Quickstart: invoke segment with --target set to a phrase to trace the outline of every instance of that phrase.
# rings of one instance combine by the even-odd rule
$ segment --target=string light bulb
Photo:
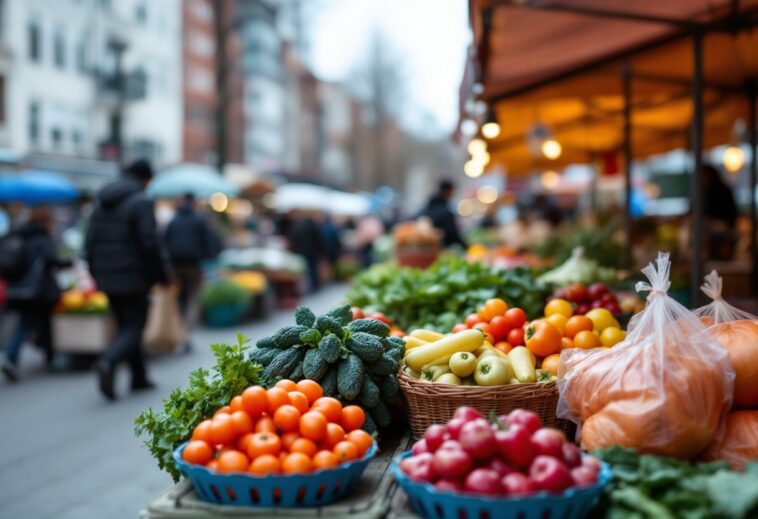
[[[551,138],[546,140],[542,143],[541,148],[542,153],[546,158],[550,160],[554,160],[560,157],[562,153],[562,147],[560,143],[555,139]]]
[[[739,172],[743,168],[745,161],[745,155],[743,150],[739,146],[733,145],[729,145],[724,151],[722,157],[724,168],[730,173],[734,174]]]

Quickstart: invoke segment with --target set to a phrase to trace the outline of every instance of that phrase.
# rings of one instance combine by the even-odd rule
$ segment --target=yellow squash
[[[412,337],[418,338],[424,341],[429,342],[433,342],[442,339],[445,335],[440,333],[429,330],[421,329],[417,329],[412,331],[409,335]]]
[[[469,329],[445,337],[437,341],[429,343],[412,349],[405,357],[405,363],[413,369],[419,370],[425,365],[435,361],[443,357],[448,356],[460,351],[472,352],[481,347],[484,341],[484,335],[479,329]]]
[[[507,355],[513,368],[515,375],[519,382],[535,382],[537,378],[536,373],[535,365],[533,357],[525,347],[519,346],[510,351]]]

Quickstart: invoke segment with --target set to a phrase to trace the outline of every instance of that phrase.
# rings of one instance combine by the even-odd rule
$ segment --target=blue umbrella
[[[26,170],[8,175],[0,176],[0,201],[7,202],[20,202],[28,204],[40,204],[67,202],[76,199],[81,192],[71,181],[57,173],[40,170]]]
[[[214,169],[208,166],[193,164],[179,164],[163,171],[156,176],[149,185],[147,191],[151,197],[178,197],[188,193],[191,193],[198,197],[204,198],[218,192],[231,196],[239,194],[239,189],[227,181]]]

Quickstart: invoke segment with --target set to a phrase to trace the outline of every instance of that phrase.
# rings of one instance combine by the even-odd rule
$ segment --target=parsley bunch
[[[163,402],[163,409],[157,412],[149,408],[135,419],[135,433],[139,436],[148,436],[145,444],[156,459],[160,468],[169,472],[175,481],[179,481],[180,473],[174,464],[173,451],[185,441],[189,439],[194,428],[201,421],[212,416],[217,409],[228,404],[231,398],[239,394],[250,385],[260,384],[261,366],[250,361],[247,357],[249,339],[241,334],[237,334],[237,345],[215,344],[211,346],[216,360],[211,372],[202,368],[195,369],[189,376],[189,384],[185,389],[177,388]]]

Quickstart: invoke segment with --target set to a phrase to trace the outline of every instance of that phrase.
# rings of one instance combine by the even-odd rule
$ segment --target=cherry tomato
[[[504,315],[506,321],[510,329],[517,328],[521,327],[526,321],[526,315],[523,309],[515,307],[507,310]]]
[[[498,298],[494,298],[489,300],[485,304],[485,309],[490,316],[490,320],[491,319],[497,316],[503,316],[508,309],[508,304],[502,299]]]
[[[512,329],[508,333],[507,338],[507,342],[511,344],[513,347],[520,346],[524,345],[524,331],[521,327]]]
[[[508,324],[507,319],[503,316],[500,315],[493,317],[489,324],[490,329],[495,341],[504,341],[507,337],[508,333],[511,328]]]
[[[466,324],[460,323],[455,325],[452,329],[452,333],[456,333],[469,329],[469,328]]]
[[[481,320],[478,314],[474,313],[468,315],[465,320],[465,323],[468,328],[473,328],[477,323],[481,322]]]

